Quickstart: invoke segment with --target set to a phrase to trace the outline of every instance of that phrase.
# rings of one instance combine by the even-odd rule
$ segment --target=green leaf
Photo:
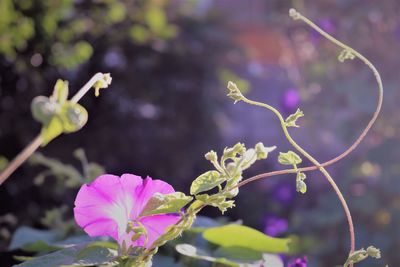
[[[214,255],[220,257],[224,257],[224,258],[237,260],[244,261],[257,261],[262,260],[263,254],[262,252],[255,250],[243,247],[239,247],[234,246],[230,247],[220,247],[215,251]]]
[[[193,181],[190,189],[190,193],[191,195],[195,195],[201,192],[207,191],[223,183],[226,179],[226,177],[224,177],[217,171],[212,170],[214,171],[209,171],[204,173],[198,177]]]
[[[166,194],[155,193],[150,200],[149,200],[141,214],[141,216],[146,216],[158,214],[172,213],[176,213],[188,203],[193,200],[193,197],[187,196],[181,192],[175,192],[170,194],[164,195]]]
[[[299,109],[299,107],[295,113],[288,116],[285,121],[285,125],[288,127],[299,127],[296,123],[299,118],[304,116],[304,112]]]
[[[224,258],[217,258],[212,256],[211,253],[199,248],[197,248],[189,244],[179,244],[175,246],[176,250],[176,251],[183,255],[196,259],[203,260],[215,263],[223,264],[223,266],[238,267],[239,267],[239,264],[230,261]]]
[[[219,257],[223,257],[231,261],[235,262],[240,263],[240,266],[250,267],[252,266],[257,267],[261,266],[276,267],[284,267],[283,261],[281,259],[278,255],[268,254],[247,248],[241,247],[220,247],[215,251],[214,256]]]
[[[280,152],[278,158],[278,162],[284,165],[296,165],[301,163],[302,161],[302,160],[299,155],[292,151],[285,152],[287,153]]]
[[[276,238],[270,237],[257,230],[241,225],[234,224],[230,224],[230,225],[208,229],[203,232],[203,237],[210,242],[224,247],[242,247],[258,251],[270,253],[289,253],[289,244],[292,239],[286,238]]]
[[[58,238],[60,233],[56,231],[52,230],[40,230],[29,227],[23,226],[16,230],[12,238],[11,243],[9,247],[9,250],[21,249],[27,251],[32,252],[49,251],[53,251],[61,248],[60,246],[50,245],[55,242]]]
[[[22,263],[14,266],[19,267],[36,267],[38,266],[43,267],[66,266],[72,265],[77,266],[90,266],[97,265],[108,264],[108,266],[116,266],[117,264],[114,260],[117,255],[117,251],[109,248],[97,245],[77,245],[60,250],[43,256],[36,257],[31,260]]]

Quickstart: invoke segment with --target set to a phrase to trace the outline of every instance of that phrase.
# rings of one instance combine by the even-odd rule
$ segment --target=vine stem
[[[7,180],[9,176],[13,174],[15,170],[23,164],[42,144],[43,142],[41,135],[40,134],[32,141],[14,158],[0,174],[0,186]],[[95,83],[103,78],[104,74],[102,73],[96,73],[75,95],[71,98],[70,102],[74,103],[78,103],[81,98],[92,88]]]
[[[371,69],[378,85],[378,99],[375,111],[370,121],[359,136],[352,145],[341,154],[330,160],[321,164],[297,144],[291,137],[288,131],[282,116],[278,111],[269,105],[249,100],[243,97],[243,101],[255,105],[264,107],[274,112],[278,117],[281,123],[285,136],[295,149],[297,150],[312,162],[315,166],[304,167],[297,169],[290,169],[270,172],[257,175],[243,181],[236,186],[240,187],[253,181],[272,176],[291,173],[295,173],[298,171],[309,171],[319,169],[329,182],[338,196],[345,212],[349,227],[351,248],[350,253],[355,252],[355,240],[354,227],[350,211],[346,202],[340,190],[333,179],[324,167],[328,166],[344,158],[352,152],[362,141],[375,122],[380,112],[383,101],[383,84],[379,73],[373,64],[364,56],[352,48],[344,44],[324,31],[309,19],[305,17],[292,8],[289,13],[292,18],[296,20],[301,20],[319,33],[327,39],[359,59]]]
[[[293,147],[305,157],[313,163],[320,171],[326,178],[333,188],[339,199],[344,210],[348,223],[350,238],[351,249],[350,252],[355,252],[355,237],[354,226],[350,210],[344,197],[334,180],[325,168],[312,156],[300,146],[295,142],[289,133],[284,119],[279,111],[273,107],[267,104],[255,101],[250,100],[243,96],[242,101],[243,101],[249,104],[266,108],[273,112],[278,118],[281,124],[282,129],[286,138]],[[294,173],[300,170],[298,169],[293,169]]]
[[[383,99],[383,85],[382,80],[379,73],[374,65],[365,57],[357,51],[349,46],[341,42],[324,31],[314,23],[310,20],[292,8],[289,13],[292,18],[296,20],[301,20],[319,33],[324,37],[330,41],[343,49],[348,51],[356,57],[360,59],[373,73],[378,86],[378,98],[376,108],[372,117],[362,132],[353,144],[345,151],[341,154],[334,158],[324,163],[325,166],[330,165],[342,159],[352,152],[361,142],[364,138],[375,122],[379,114],[382,107]]]

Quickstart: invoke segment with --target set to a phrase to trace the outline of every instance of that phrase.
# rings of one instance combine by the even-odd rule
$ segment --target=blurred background
[[[210,167],[203,155],[211,149],[219,151],[240,141],[249,147],[261,141],[266,145],[277,145],[280,152],[290,148],[283,136],[276,118],[271,112],[241,103],[234,105],[226,96],[227,80],[235,81],[251,99],[267,102],[288,116],[299,107],[306,113],[298,129],[290,129],[294,139],[321,162],[329,160],[342,152],[354,141],[370,119],[375,108],[377,91],[372,72],[358,60],[339,63],[337,57],[340,51],[302,23],[289,18],[288,9],[294,7],[314,21],[329,33],[349,44],[370,59],[381,72],[385,88],[383,112],[364,142],[346,159],[328,168],[346,197],[354,218],[358,248],[374,245],[381,248],[383,257],[380,261],[366,261],[359,266],[397,266],[400,261],[400,180],[399,76],[400,62],[400,3],[396,0],[349,0],[309,1],[255,0],[240,1],[220,0],[93,0],[89,1],[75,0],[0,0],[0,166],[18,154],[40,131],[40,124],[33,120],[30,111],[30,101],[37,95],[50,95],[57,78],[69,80],[71,93],[75,92],[96,72],[111,72],[113,84],[97,98],[88,93],[81,102],[89,110],[89,122],[77,133],[61,136],[39,151],[43,155],[37,155],[19,169],[0,189],[0,262],[10,262],[11,256],[6,250],[15,229],[22,225],[44,228],[71,217],[71,208],[78,188],[74,183],[75,170],[81,170],[81,162],[95,173],[105,171],[114,174],[131,173],[166,180],[177,190],[187,192],[192,180]],[[311,266],[331,266],[339,264],[347,257],[349,242],[347,224],[339,202],[330,186],[320,173],[308,173],[308,191],[306,195],[296,194],[294,176],[274,177],[243,187],[237,199],[237,207],[226,213],[233,220],[239,220],[272,236],[297,235],[301,241],[303,254],[308,255]],[[268,160],[257,164],[246,173],[246,177],[281,168],[277,163],[275,152]],[[203,214],[214,217],[220,216],[218,210],[208,209]]]

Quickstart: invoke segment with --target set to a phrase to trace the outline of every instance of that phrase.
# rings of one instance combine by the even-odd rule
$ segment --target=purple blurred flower
[[[288,263],[288,267],[307,267],[307,258],[305,255],[304,257],[298,258],[295,259]]]
[[[286,90],[283,95],[281,101],[281,105],[283,109],[284,113],[289,114],[293,113],[298,107],[300,103],[300,96],[298,90],[292,88],[287,90]]]
[[[162,215],[140,216],[147,203],[155,193],[167,194],[175,192],[172,186],[167,183],[160,180],[153,180],[149,177],[143,180],[141,177],[130,174],[125,174],[120,177],[107,174],[98,177],[92,183],[83,185],[78,192],[75,202],[74,214],[77,224],[90,236],[108,236],[113,238],[121,245],[125,242],[126,247],[137,246],[141,246],[150,247],[155,240],[164,233],[167,227],[177,222],[181,218],[177,215]],[[145,236],[142,235],[138,240],[132,242],[133,231],[127,232],[128,222],[134,226],[143,225],[147,232],[147,242],[145,242]]]
[[[293,201],[295,194],[294,189],[292,184],[282,183],[280,183],[274,188],[273,193],[274,191],[273,195],[274,199],[281,204],[291,204],[292,200]]]
[[[321,29],[330,34],[334,34],[336,31],[336,26],[331,19],[321,19],[316,23]],[[312,41],[315,43],[320,41],[323,38],[317,31],[313,30],[311,34]]]
[[[397,40],[400,41],[400,25],[398,25],[394,30],[394,35]]]
[[[264,233],[270,236],[276,236],[280,234],[285,232],[288,228],[288,223],[286,219],[281,218],[273,216],[265,218],[265,222]]]

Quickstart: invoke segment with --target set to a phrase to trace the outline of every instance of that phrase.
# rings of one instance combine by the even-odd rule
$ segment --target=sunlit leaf
[[[281,152],[279,153],[278,160],[279,163],[285,165],[296,165],[301,163],[302,161],[302,160],[299,155],[292,151],[289,151],[285,153]]]
[[[157,193],[153,195],[153,196],[148,202],[141,214],[142,216],[146,216],[158,214],[175,213],[179,212],[185,205],[192,201],[193,197],[187,196],[181,192],[176,192],[166,195]]]
[[[195,179],[192,183],[190,190],[190,194],[193,195],[212,189],[217,186],[224,182],[226,178],[222,176],[219,172],[215,171],[209,171],[205,173],[204,173]]]
[[[297,111],[295,113],[288,116],[285,121],[285,125],[288,127],[299,127],[296,123],[299,118],[304,116],[304,112],[299,109],[297,109]]]
[[[268,236],[257,230],[241,225],[234,224],[230,224],[230,225],[213,228],[206,229],[203,233],[203,237],[210,242],[224,247],[242,247],[258,251],[270,253],[289,253],[289,244],[291,240],[288,238],[276,238]]]

